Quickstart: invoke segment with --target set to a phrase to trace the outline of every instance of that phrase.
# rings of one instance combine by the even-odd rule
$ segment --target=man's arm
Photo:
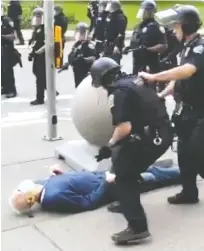
[[[151,82],[157,81],[162,82],[174,80],[179,80],[186,79],[192,76],[196,73],[197,70],[204,70],[204,47],[203,45],[199,45],[194,48],[192,53],[191,54],[186,60],[186,64],[174,68],[167,71],[165,71],[155,74],[150,74],[143,72],[139,73],[139,76]]]
[[[162,92],[158,93],[158,95],[160,98],[164,98],[169,95],[173,94],[175,85],[175,81],[171,81]]]

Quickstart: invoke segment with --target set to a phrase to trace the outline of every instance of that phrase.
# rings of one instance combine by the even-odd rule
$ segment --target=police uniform
[[[153,52],[146,50],[146,47],[152,47],[158,44],[166,44],[166,36],[164,27],[159,25],[154,19],[150,19],[143,21],[133,32],[131,42],[131,47],[134,51],[133,52],[133,74],[137,74],[140,71],[146,70],[146,66],[147,68],[148,66],[151,73],[155,73],[159,72],[159,54],[155,52]],[[134,50],[134,49],[138,49],[139,50]]]
[[[14,24],[14,28],[16,32],[18,38],[20,42],[20,44],[24,44],[24,39],[22,34],[20,25],[21,21],[22,9],[19,1],[10,1],[8,7],[8,16],[13,20]]]
[[[64,37],[68,27],[68,19],[64,14],[61,9],[61,8],[58,7],[61,11],[54,16],[54,25],[56,26],[60,26],[62,30],[63,47],[64,49],[65,38],[66,37]],[[57,9],[57,6],[56,7]]]
[[[158,98],[153,90],[143,85],[137,84],[135,82],[136,77],[134,76],[131,78],[125,77],[115,82],[113,90],[109,95],[109,103],[112,115],[113,125],[116,126],[125,122],[130,122],[132,127],[131,136],[129,140],[123,142],[113,150],[113,169],[116,175],[116,185],[118,190],[119,200],[121,203],[123,213],[129,224],[135,232],[142,232],[147,230],[147,223],[143,208],[140,202],[140,196],[139,185],[140,173],[143,172],[163,154],[164,154],[171,144],[171,134],[168,117],[165,106]],[[155,145],[153,142],[157,135],[157,132],[162,141],[161,145]],[[148,128],[145,132],[145,127]]]
[[[46,88],[46,74],[45,55],[45,51],[40,54],[36,54],[36,50],[37,51],[45,45],[45,40],[44,25],[40,25],[36,27],[35,28],[33,32],[32,37],[32,38],[29,43],[32,49],[31,53],[29,55],[29,61],[33,60],[33,72],[36,77],[36,100],[30,103],[34,104],[36,103],[43,104],[44,102],[44,92]]]
[[[107,24],[106,25],[105,37],[106,43],[104,51],[104,56],[114,59],[119,65],[122,55],[121,51],[124,46],[125,37],[125,33],[127,25],[127,17],[126,17],[121,9],[116,10],[116,11],[109,14],[106,19]],[[117,47],[119,50],[118,54],[113,52],[114,47]]]
[[[96,23],[96,21],[98,14],[98,5],[99,5],[98,1],[90,1],[88,4],[87,12],[87,16],[90,20],[90,26],[89,31],[92,32],[95,27]]]
[[[68,56],[68,61],[69,63],[73,68],[75,83],[75,85],[76,89],[81,82],[88,74],[89,71],[92,64],[92,62],[86,60],[86,58],[93,56],[95,57],[96,56],[95,47],[94,43],[90,41],[86,40],[81,40],[83,41],[78,41],[74,44],[71,52]]]
[[[104,10],[104,11],[100,13],[96,21],[96,25],[93,36],[93,40],[95,40],[96,44],[96,52],[99,58],[99,54],[103,51],[105,38],[105,34],[106,26],[107,24],[106,19],[109,14],[109,12]]]
[[[11,97],[15,97],[17,93],[16,92],[15,82],[13,66],[14,46],[14,42],[3,38],[2,36],[1,39],[1,58],[2,62],[1,67],[1,74],[2,72],[1,79],[1,92],[2,94],[6,94],[8,98]],[[11,19],[5,16],[1,16],[1,34],[4,35],[9,35],[14,33],[14,28],[13,23]]]
[[[182,52],[180,65],[189,64],[187,63],[194,65],[197,69],[196,73],[191,77],[187,79],[181,80],[176,84],[176,89],[180,97],[183,104],[183,108],[179,114],[175,118],[177,133],[179,137],[178,146],[178,160],[182,178],[183,192],[188,200],[197,202],[198,198],[198,190],[196,184],[196,178],[199,173],[204,178],[204,100],[203,96],[204,90],[204,40],[198,35],[192,40],[185,44],[184,50]]]

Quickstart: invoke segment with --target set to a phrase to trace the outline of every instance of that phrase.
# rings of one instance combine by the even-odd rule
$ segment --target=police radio
[[[55,26],[54,29],[54,34],[55,50],[55,67],[56,69],[60,69],[62,67],[63,61],[63,49],[62,32],[62,28],[59,26]]]

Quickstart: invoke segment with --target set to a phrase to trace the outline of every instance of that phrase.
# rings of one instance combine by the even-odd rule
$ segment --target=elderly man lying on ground
[[[50,177],[39,181],[26,180],[22,181],[14,192],[9,200],[10,205],[15,212],[20,213],[28,213],[35,203],[39,203],[42,209],[48,211],[73,213],[95,209],[101,206],[117,200],[117,196],[115,192],[115,187],[114,183],[115,175],[107,171],[101,172],[90,172],[86,171],[76,172],[64,172],[56,165],[51,168],[51,173]],[[146,191],[163,186],[178,183],[180,174],[178,166],[173,166],[173,162],[170,160],[164,160],[156,163],[148,168],[147,171],[141,174],[141,191]]]

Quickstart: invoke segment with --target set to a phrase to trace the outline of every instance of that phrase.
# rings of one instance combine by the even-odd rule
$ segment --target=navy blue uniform
[[[193,39],[193,40],[186,44],[184,49],[182,52],[180,66],[188,63],[194,65],[197,70],[195,74],[191,77],[187,79],[182,80],[177,83],[175,87],[178,94],[183,104],[183,108],[180,115],[175,117],[176,121],[176,125],[177,133],[179,137],[178,148],[178,157],[179,165],[181,173],[183,188],[183,192],[191,198],[198,198],[198,192],[196,184],[197,173],[204,177],[204,100],[203,96],[204,90],[204,41],[199,35]]]
[[[1,58],[2,62],[1,67],[1,71],[2,75],[1,76],[1,93],[4,94],[11,94],[16,95],[16,91],[14,74],[13,67],[13,60],[12,60],[14,53],[14,42],[9,40],[2,37],[1,38]],[[1,34],[4,35],[9,35],[14,33],[14,29],[12,20],[11,19],[5,16],[1,16]]]
[[[136,76],[131,77],[125,77],[120,79],[115,82],[113,89],[109,94],[109,103],[113,120],[113,125],[117,126],[125,122],[130,122],[132,127],[131,135],[121,141],[118,145],[114,147],[112,156],[113,168],[116,175],[116,183],[117,193],[123,209],[123,213],[129,224],[133,228],[135,232],[142,232],[147,230],[147,224],[145,214],[142,206],[140,202],[140,195],[139,184],[140,174],[145,171],[152,164],[167,150],[171,143],[172,139],[172,135],[169,124],[169,120],[164,103],[160,101],[154,90],[144,85],[135,84]],[[160,145],[155,145],[153,142],[157,134],[158,134],[162,141]]]
[[[136,49],[140,47],[152,47],[158,44],[167,44],[166,33],[164,27],[160,26],[154,19],[150,19],[142,22],[133,32],[130,46],[131,46],[132,49]],[[141,49],[133,51],[133,74],[137,74],[140,71],[146,71],[146,69],[147,65],[150,69],[150,73],[155,73],[159,72],[159,54],[155,52],[151,52],[146,50],[145,48],[141,48]]]
[[[114,12],[109,14],[106,19],[107,24],[106,28],[105,37],[106,43],[104,51],[104,56],[114,59],[119,65],[122,55],[121,51],[124,46],[125,36],[125,32],[127,27],[127,23],[128,21],[122,10],[118,10]],[[117,47],[119,50],[118,54],[113,52],[114,47]]]

